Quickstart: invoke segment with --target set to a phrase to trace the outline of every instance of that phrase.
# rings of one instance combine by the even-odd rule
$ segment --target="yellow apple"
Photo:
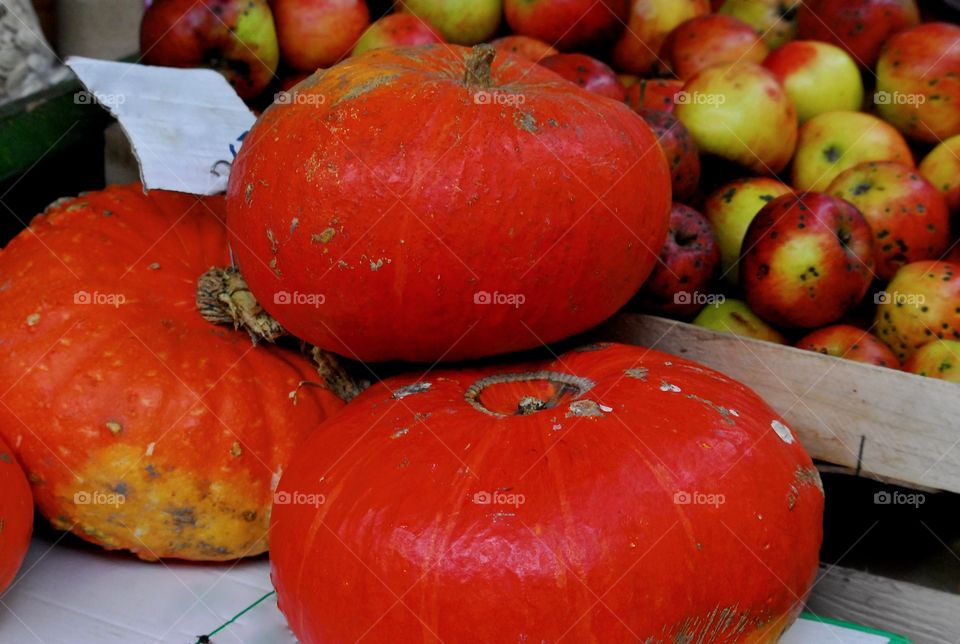
[[[726,0],[719,9],[718,13],[734,16],[752,26],[764,39],[770,48],[777,48],[794,39],[797,32],[797,12],[802,0]]]
[[[784,169],[793,155],[797,139],[797,120],[795,108],[783,88],[770,71],[754,63],[742,62],[706,68],[690,78],[675,98],[675,114],[693,136],[701,151],[733,161],[761,174],[774,174]]]
[[[911,151],[903,137],[895,128],[877,117],[865,113],[849,111],[837,111],[820,114],[805,122],[800,128],[792,172],[792,185],[798,191],[825,191],[834,178],[845,170],[865,161],[896,161],[912,167],[914,163]]]
[[[938,145],[920,162],[919,169],[921,174],[937,188],[944,196],[952,213],[960,212],[960,134],[944,141]]]
[[[701,327],[730,334],[758,339],[781,344],[786,344],[786,339],[782,334],[758,317],[743,301],[729,298],[707,306],[696,316],[692,323]]]
[[[777,197],[792,192],[790,187],[773,178],[763,177],[737,179],[722,186],[709,195],[704,204],[704,213],[714,229],[721,255],[721,278],[732,284],[738,283],[739,277],[738,261],[741,254],[741,245],[749,224],[762,207]]]
[[[799,121],[803,123],[818,114],[835,111],[858,111],[863,104],[864,92],[863,82],[856,62],[842,49],[834,45],[817,41],[801,40],[791,42],[772,52],[763,63],[782,83],[796,108]]]

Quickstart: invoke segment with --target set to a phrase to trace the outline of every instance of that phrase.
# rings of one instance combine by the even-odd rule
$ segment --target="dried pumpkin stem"
[[[495,56],[495,50],[493,46],[488,44],[481,44],[475,46],[466,61],[467,66],[464,81],[468,87],[486,89],[491,87],[493,83],[491,73],[492,64]]]
[[[312,356],[316,364],[318,372],[328,387],[340,398],[348,402],[370,387],[370,381],[353,377],[335,354],[315,346],[312,349]]]
[[[255,344],[262,340],[270,342],[288,334],[276,320],[262,308],[238,270],[232,267],[223,269],[214,267],[198,278],[196,305],[201,315],[209,322],[246,330]],[[369,381],[354,378],[335,355],[314,346],[311,354],[326,387],[345,401],[350,401],[370,385]]]
[[[216,324],[232,324],[235,329],[242,328],[248,332],[254,344],[262,340],[272,342],[286,333],[279,323],[274,319],[261,307],[237,269],[231,267],[224,269],[213,267],[198,279],[196,302],[198,310],[205,319]]]

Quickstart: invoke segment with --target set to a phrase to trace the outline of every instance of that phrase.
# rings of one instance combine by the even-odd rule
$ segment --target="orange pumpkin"
[[[280,480],[271,535],[271,563],[281,608],[300,642],[595,642],[774,642],[799,612],[817,571],[824,497],[817,471],[792,430],[752,391],[721,374],[676,357],[636,346],[595,344],[545,362],[432,371],[426,376],[401,376],[373,386],[308,438]]]
[[[0,379],[9,389],[0,406],[0,430],[27,471],[39,509],[54,525],[110,549],[128,549],[146,560],[167,557],[201,560],[230,559],[264,552],[273,489],[285,463],[308,431],[343,404],[329,390],[300,384],[318,378],[309,361],[297,352],[273,346],[252,346],[247,334],[207,323],[196,310],[197,277],[212,266],[228,264],[226,232],[222,222],[223,200],[160,192],[145,195],[139,185],[113,188],[56,203],[0,252],[0,326],[4,331]]]
[[[258,302],[290,333],[326,350],[367,361],[402,359],[416,362],[465,359],[537,346],[584,331],[612,314],[634,294],[651,271],[666,234],[670,204],[670,173],[651,129],[626,106],[572,86],[552,72],[519,57],[496,55],[490,47],[428,46],[374,50],[317,73],[296,87],[290,101],[269,107],[247,136],[231,172],[228,190],[228,221],[241,270]]]
[[[0,438],[0,595],[10,585],[18,570],[29,545],[33,522],[33,503],[29,485],[23,472],[17,463],[10,448]]]

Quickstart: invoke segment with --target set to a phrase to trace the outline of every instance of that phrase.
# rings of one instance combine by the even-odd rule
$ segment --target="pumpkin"
[[[110,549],[127,549],[145,560],[170,557],[199,560],[232,559],[265,551],[273,489],[284,465],[307,432],[342,404],[330,391],[303,383],[319,379],[309,360],[297,352],[273,346],[252,346],[247,334],[207,323],[196,309],[197,277],[211,266],[229,263],[223,220],[224,199],[144,191],[137,185],[111,188],[54,204],[0,252],[0,325],[2,329],[0,379],[9,389],[0,406],[0,430],[28,474],[39,509],[56,526]]]
[[[399,376],[370,388],[309,437],[280,480],[271,535],[272,574],[282,610],[300,642],[545,641],[774,642],[799,612],[817,570],[823,502],[818,473],[791,428],[751,390],[710,369],[654,350],[624,345],[597,345],[566,353],[554,361],[434,371],[423,377]]]
[[[28,482],[23,472],[17,463],[10,448],[0,438],[0,594],[10,586],[29,546],[33,523],[33,502]]]
[[[509,55],[498,55],[489,47],[430,46],[374,50],[317,73],[294,89],[295,99],[269,107],[249,132],[231,170],[226,200],[236,260],[256,299],[289,333],[329,351],[365,361],[464,359],[523,349],[570,336],[603,321],[631,298],[651,271],[666,234],[670,204],[670,172],[650,128],[626,106],[579,89],[532,62]]]

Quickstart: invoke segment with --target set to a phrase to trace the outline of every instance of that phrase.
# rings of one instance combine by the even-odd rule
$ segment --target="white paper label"
[[[70,56],[66,63],[77,75],[90,93],[78,95],[77,100],[97,101],[116,118],[129,138],[140,168],[141,181],[147,189],[162,189],[201,195],[210,195],[225,191],[230,166],[244,136],[257,119],[221,74],[211,70],[156,67]]]

